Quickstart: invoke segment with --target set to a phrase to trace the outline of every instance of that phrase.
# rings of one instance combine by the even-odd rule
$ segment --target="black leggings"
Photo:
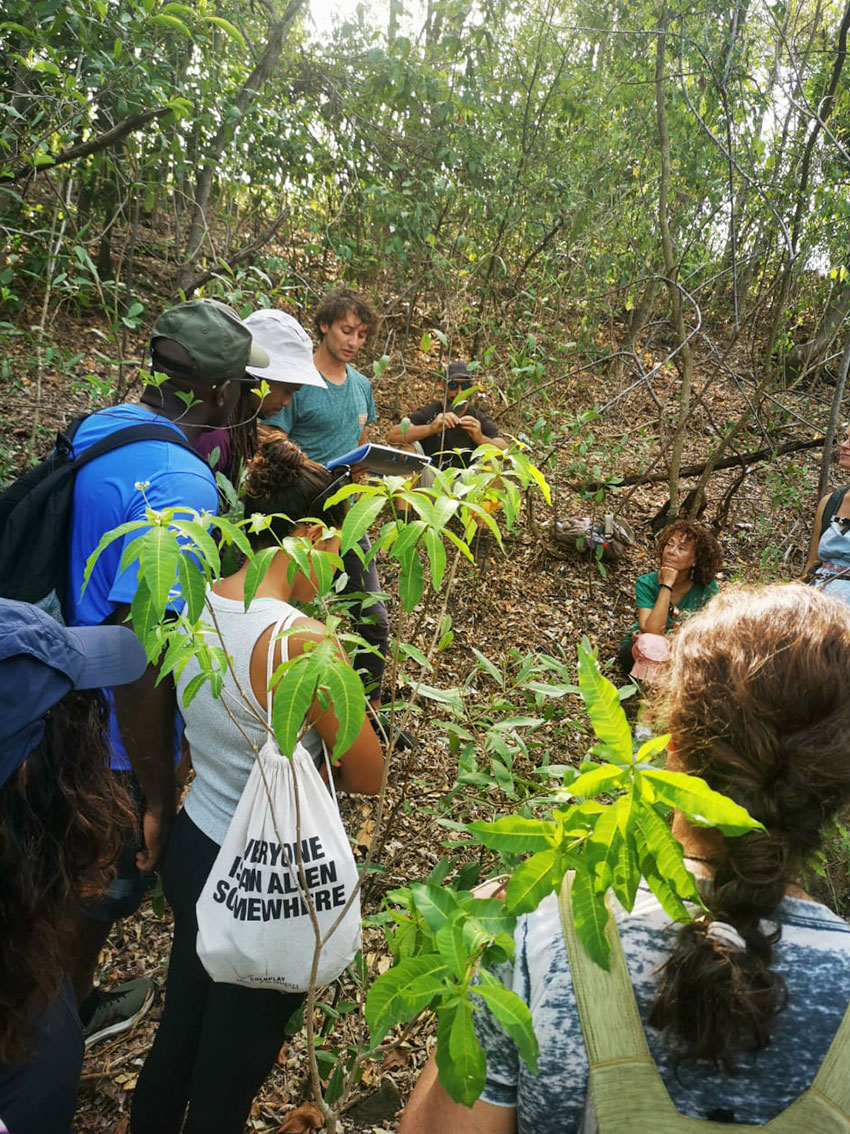
[[[284,1040],[286,1023],[303,999],[301,995],[213,982],[200,962],[196,949],[197,924],[195,906],[219,849],[182,811],[174,824],[162,870],[165,895],[174,913],[174,931],[162,1020],[135,1089],[131,1114],[131,1134],[179,1134],[187,1105],[189,1109],[183,1134],[242,1134],[254,1098],[271,1069]]]

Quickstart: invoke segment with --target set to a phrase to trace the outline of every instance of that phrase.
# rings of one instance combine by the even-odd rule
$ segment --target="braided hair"
[[[791,585],[728,589],[687,622],[672,641],[672,661],[658,688],[654,716],[672,734],[676,757],[684,770],[704,778],[709,785],[746,808],[765,828],[734,838],[719,837],[714,878],[703,895],[711,917],[682,926],[648,1019],[652,1026],[665,1030],[686,1057],[710,1061],[733,1073],[737,1053],[761,1051],[769,1042],[772,1023],[786,1004],[784,984],[770,966],[782,929],[774,916],[787,888],[820,844],[822,827],[850,797],[850,762],[846,753],[850,730],[850,608],[810,587]],[[724,922],[742,937],[743,950],[710,931],[711,920]]]
[[[255,550],[276,545],[294,530],[300,521],[310,518],[323,520],[328,527],[340,527],[344,518],[344,505],[326,508],[322,496],[334,482],[335,474],[323,466],[311,460],[290,440],[281,436],[269,438],[262,442],[248,465],[243,490],[243,500],[246,517],[257,513],[274,517],[270,527],[263,531],[247,534]]]

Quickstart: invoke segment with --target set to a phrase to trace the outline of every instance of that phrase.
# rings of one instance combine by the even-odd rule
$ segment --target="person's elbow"
[[[378,738],[369,722],[365,720],[361,731],[354,743],[342,757],[340,761],[340,785],[346,792],[373,796],[379,794],[383,780],[384,762],[383,752]]]

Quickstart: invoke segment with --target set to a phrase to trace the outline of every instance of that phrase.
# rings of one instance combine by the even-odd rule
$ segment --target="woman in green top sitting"
[[[701,609],[718,590],[715,577],[722,566],[722,554],[715,536],[706,528],[688,521],[677,521],[665,529],[659,541],[660,569],[638,577],[635,584],[637,620],[622,640],[619,652],[619,661],[625,675],[651,680],[666,660],[666,647],[658,639],[674,628],[681,614]]]

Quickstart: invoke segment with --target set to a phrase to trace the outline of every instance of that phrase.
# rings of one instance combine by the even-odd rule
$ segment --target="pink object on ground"
[[[664,669],[670,658],[670,647],[667,638],[663,635],[648,633],[642,633],[637,636],[632,648],[632,654],[635,661],[629,675],[639,680],[653,681]]]

